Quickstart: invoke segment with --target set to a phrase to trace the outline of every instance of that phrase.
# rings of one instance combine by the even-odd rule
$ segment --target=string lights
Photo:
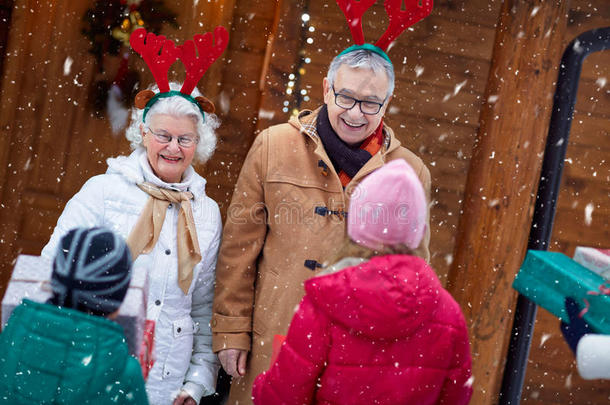
[[[311,16],[305,11],[301,16],[303,45],[299,52],[299,60],[296,66],[295,72],[289,74],[285,92],[286,96],[291,96],[284,100],[282,110],[285,114],[290,112],[291,116],[296,116],[300,110],[301,105],[303,101],[307,102],[311,99],[308,94],[308,90],[300,87],[303,77],[307,71],[305,66],[311,63],[311,58],[306,56],[306,52],[305,47],[314,43],[314,38],[310,35],[315,32],[315,28],[310,22]]]

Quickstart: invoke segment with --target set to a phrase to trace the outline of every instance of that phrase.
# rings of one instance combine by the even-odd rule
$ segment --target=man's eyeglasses
[[[363,114],[370,115],[374,115],[378,113],[384,104],[386,100],[381,103],[365,100],[360,100],[340,93],[336,93],[333,84],[332,88],[335,98],[335,104],[340,107],[347,110],[352,109],[357,102],[358,102],[360,110]]]
[[[166,144],[171,142],[173,138],[176,138],[179,145],[183,147],[188,148],[198,143],[199,140],[198,137],[182,135],[183,136],[173,136],[169,134],[162,130],[158,132],[154,131],[150,128],[146,128],[155,138],[159,143]]]

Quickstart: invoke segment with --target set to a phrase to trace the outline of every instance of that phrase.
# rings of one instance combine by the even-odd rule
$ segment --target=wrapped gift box
[[[588,247],[577,247],[574,254],[574,260],[608,280],[610,280],[610,249],[599,249]]]
[[[44,258],[38,256],[20,255],[17,260],[10,280],[2,302],[2,328],[7,323],[10,316],[15,307],[20,304],[24,297],[37,302],[44,302],[51,296],[50,279],[52,271],[52,264]],[[148,290],[148,278],[146,270],[133,267],[132,276],[129,289],[119,310],[119,314],[115,321],[123,327],[130,354],[139,356],[144,337]]]
[[[155,360],[153,355],[154,349],[154,340],[155,322],[152,320],[146,320],[144,326],[144,330],[142,343],[140,348],[139,359],[140,364],[142,369],[142,374],[145,380],[147,379],[148,375],[154,364]]]
[[[604,334],[610,334],[610,295],[605,295],[607,285],[605,279],[561,253],[553,252],[529,250],[513,284],[514,288],[526,297],[564,321],[569,322],[569,318],[565,310],[565,297],[573,297],[581,308],[589,307],[584,317],[594,331]]]

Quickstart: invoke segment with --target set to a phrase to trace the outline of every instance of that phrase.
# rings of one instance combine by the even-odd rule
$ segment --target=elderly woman
[[[202,110],[187,98],[170,94],[144,109],[134,109],[126,134],[134,150],[130,155],[107,159],[107,173],[89,178],[82,188],[67,204],[47,245],[43,248],[42,256],[52,257],[60,238],[71,229],[80,226],[106,226],[125,237],[135,258],[134,267],[144,267],[149,275],[147,319],[155,321],[154,364],[148,376],[146,386],[150,404],[197,404],[202,396],[214,393],[219,364],[211,348],[210,320],[214,285],[215,268],[221,233],[221,218],[217,204],[205,194],[206,180],[196,173],[191,164],[195,160],[206,162],[215,150],[218,121],[215,115]],[[180,88],[178,83],[170,83],[171,91]],[[193,97],[200,96],[195,88]]]

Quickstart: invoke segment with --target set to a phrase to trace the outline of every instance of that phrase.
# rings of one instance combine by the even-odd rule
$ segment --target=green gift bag
[[[582,309],[587,309],[584,318],[595,332],[603,334],[610,334],[610,286],[602,277],[576,262],[562,253],[545,251],[529,250],[519,271],[513,283],[513,288],[538,305],[544,308],[562,320],[569,322],[569,318],[565,310],[565,297],[573,297]]]

